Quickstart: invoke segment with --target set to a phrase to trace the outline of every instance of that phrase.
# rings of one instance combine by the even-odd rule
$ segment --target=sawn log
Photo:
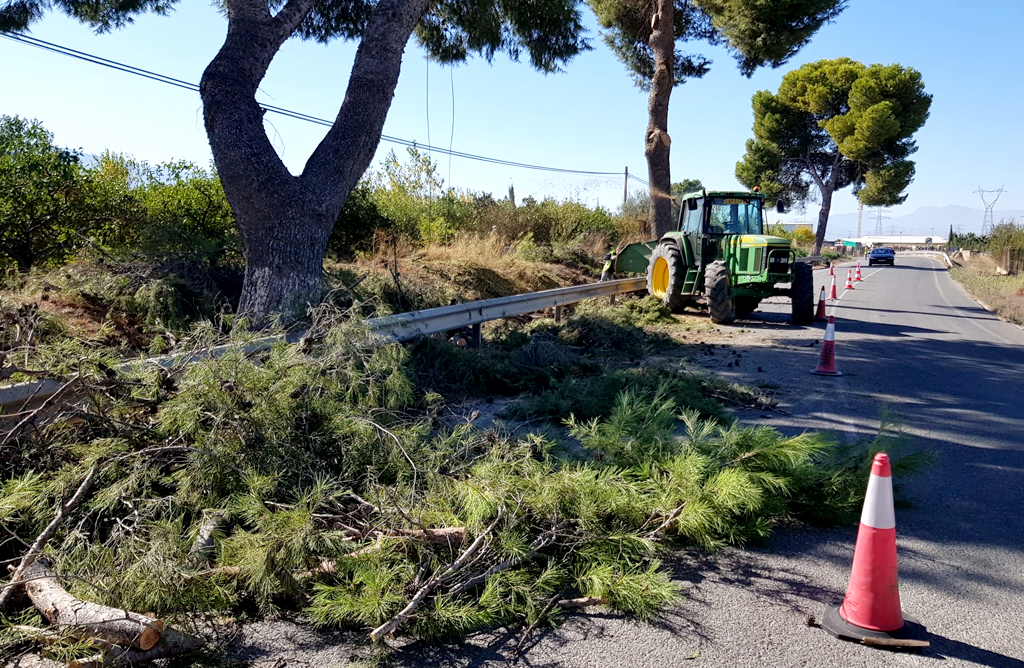
[[[48,561],[41,557],[25,569],[23,576],[26,592],[39,612],[57,629],[76,633],[86,638],[97,638],[113,644],[144,650],[152,649],[160,640],[164,627],[163,621],[156,618],[81,600],[68,593],[60,584]]]

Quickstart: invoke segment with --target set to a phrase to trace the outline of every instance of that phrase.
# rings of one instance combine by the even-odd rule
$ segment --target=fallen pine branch
[[[14,624],[7,628],[26,637],[24,639],[44,645],[56,645],[76,642],[79,639],[71,634],[55,632],[51,630],[27,625]],[[104,649],[112,646],[102,641],[97,640],[93,643],[99,645]]]
[[[687,503],[683,502],[669,514],[661,524],[655,529],[647,534],[646,537],[649,540],[657,540],[664,537],[664,532],[673,524],[677,521],[686,504]]]
[[[164,622],[157,618],[78,599],[69,593],[58,583],[56,575],[45,558],[39,557],[24,571],[25,589],[36,608],[53,626],[86,639],[98,639],[112,644],[147,650],[157,645],[164,630]]]
[[[486,539],[504,516],[504,510],[499,506],[494,520],[455,561],[440,573],[435,575],[419,589],[407,605],[398,613],[388,621],[371,631],[370,636],[374,643],[386,636],[391,634],[409,619],[413,613],[433,590],[454,576],[466,566],[483,545]]]
[[[456,596],[484,582],[491,576],[501,571],[519,566],[522,562],[535,556],[538,551],[552,542],[556,537],[558,532],[566,526],[569,522],[562,522],[553,528],[539,535],[531,544],[528,552],[520,555],[503,560],[486,570],[455,586],[448,592],[450,596]]]
[[[70,499],[62,503],[53,519],[36,539],[22,558],[18,566],[13,573],[10,583],[0,593],[0,611],[4,608],[13,593],[16,584],[25,578],[26,571],[42,553],[43,549],[67,517],[83,500],[93,484],[98,469],[94,465]]]

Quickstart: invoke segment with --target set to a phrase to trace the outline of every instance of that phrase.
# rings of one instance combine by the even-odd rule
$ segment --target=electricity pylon
[[[1001,194],[1006,192],[1002,186],[998,189],[994,190],[984,190],[979,185],[979,189],[973,192],[980,195],[985,207],[982,230],[982,235],[986,236],[991,234],[994,228],[994,218],[993,209]],[[991,203],[986,200],[985,193],[995,193],[995,197]]]

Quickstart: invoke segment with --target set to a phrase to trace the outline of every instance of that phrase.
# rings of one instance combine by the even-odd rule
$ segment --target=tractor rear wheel
[[[736,316],[736,305],[731,293],[728,269],[724,261],[719,260],[708,264],[705,270],[705,294],[712,322],[719,324],[727,324],[733,322]]]
[[[648,293],[659,298],[672,313],[679,313],[683,311],[689,300],[682,293],[687,269],[677,245],[670,243],[661,243],[653,250],[648,267],[647,278],[647,287]]]
[[[813,268],[807,263],[798,262],[793,265],[793,280],[791,285],[792,317],[793,324],[808,324],[813,322],[815,306],[814,299],[814,285]]]

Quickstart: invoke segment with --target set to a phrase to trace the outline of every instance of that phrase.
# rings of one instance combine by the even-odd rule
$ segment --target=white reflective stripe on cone
[[[894,507],[891,477],[883,477],[870,475],[860,523],[876,529],[891,529],[895,527]]]
[[[825,335],[822,341],[829,342],[834,342],[834,323],[831,322],[827,325]]]

